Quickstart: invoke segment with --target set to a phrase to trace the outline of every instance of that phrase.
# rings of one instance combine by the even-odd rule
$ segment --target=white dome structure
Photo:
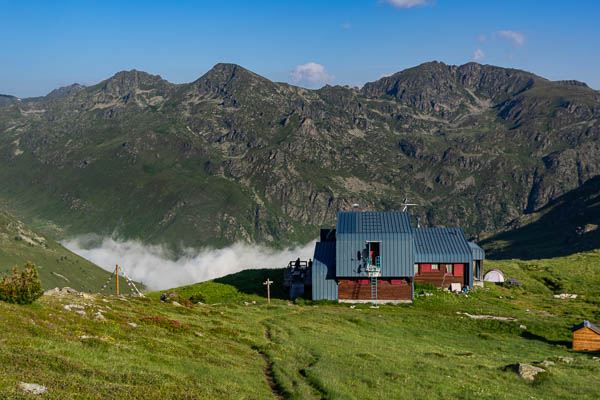
[[[490,269],[484,276],[484,281],[487,282],[504,283],[505,279],[503,272],[497,269]]]

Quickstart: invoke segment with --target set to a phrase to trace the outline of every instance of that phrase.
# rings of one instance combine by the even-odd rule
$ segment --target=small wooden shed
[[[571,329],[573,333],[573,350],[600,351],[600,329],[586,320],[580,324],[575,326]]]

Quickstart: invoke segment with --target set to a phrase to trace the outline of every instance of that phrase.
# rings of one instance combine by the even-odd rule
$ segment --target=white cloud
[[[485,54],[484,53],[481,49],[478,48],[474,51],[473,60],[478,61],[482,60],[485,58]]]
[[[525,35],[521,33],[513,31],[507,30],[502,30],[504,31],[499,31],[497,32],[500,36],[518,46],[522,46],[524,44],[525,40]]]
[[[297,66],[290,73],[290,79],[297,84],[303,84],[312,87],[327,83],[333,81],[336,77],[333,75],[329,75],[324,66],[313,62],[310,62],[306,64]]]
[[[247,269],[258,268],[282,268],[287,266],[288,262],[297,258],[306,259],[313,257],[314,247],[314,241],[302,247],[277,251],[262,246],[243,244],[239,243],[223,249],[206,249],[198,251],[186,250],[185,254],[177,259],[172,259],[169,252],[164,246],[146,245],[138,241],[117,241],[111,238],[100,238],[96,236],[88,235],[66,241],[62,243],[67,248],[77,254],[93,262],[108,271],[113,271],[116,264],[122,266],[129,277],[145,284],[149,290],[161,290],[204,281],[220,277]]]
[[[487,41],[487,36],[485,34],[481,34],[477,37],[477,41],[482,42],[482,43]]]
[[[418,6],[424,6],[429,5],[429,0],[383,0],[387,3],[391,5],[396,8],[410,8]]]

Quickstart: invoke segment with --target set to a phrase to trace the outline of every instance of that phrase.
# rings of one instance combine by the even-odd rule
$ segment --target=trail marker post
[[[115,270],[116,278],[116,291],[117,297],[119,294],[119,267],[117,263]]]
[[[267,280],[262,284],[267,286],[268,304],[270,304],[270,285],[274,282],[267,278]]]

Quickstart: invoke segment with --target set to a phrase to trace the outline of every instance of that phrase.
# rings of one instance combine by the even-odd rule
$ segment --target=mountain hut
[[[600,328],[590,323],[589,321],[585,320],[582,324],[577,325],[572,328],[573,336],[573,344],[572,346],[573,350],[600,351]]]
[[[428,283],[448,289],[453,282],[467,289],[473,288],[474,281],[481,279],[482,264],[485,254],[479,246],[468,242],[461,228],[416,228],[412,226],[409,212],[339,212],[336,229],[322,229],[320,242],[316,243],[310,278],[305,284],[310,286],[312,300],[326,299],[347,302],[401,303],[413,301],[415,282]]]

